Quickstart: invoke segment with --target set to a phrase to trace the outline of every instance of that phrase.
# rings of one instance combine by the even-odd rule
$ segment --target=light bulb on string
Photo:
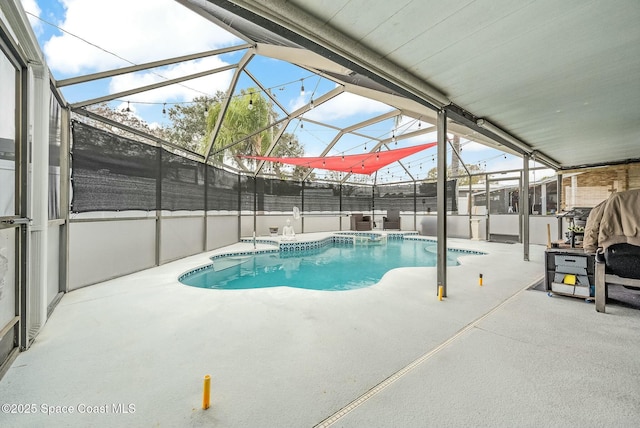
[[[247,105],[248,110],[252,110],[254,106],[253,105],[252,94],[251,94],[248,106]]]
[[[166,103],[163,104],[162,114],[165,115],[166,115]]]
[[[301,83],[300,96],[303,97],[304,97],[305,93],[304,83],[304,79],[301,79]]]

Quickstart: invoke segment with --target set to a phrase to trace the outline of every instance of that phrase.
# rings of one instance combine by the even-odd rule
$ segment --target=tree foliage
[[[178,103],[164,109],[170,122],[167,126],[160,128],[153,128],[133,113],[111,108],[105,103],[89,108],[95,113],[138,130],[164,139],[175,145],[206,156],[210,140],[216,135],[211,150],[212,158],[221,163],[224,162],[248,171],[255,171],[258,165],[256,161],[239,158],[238,155],[247,155],[285,157],[299,157],[304,155],[304,148],[294,133],[281,132],[283,124],[278,122],[278,115],[272,102],[257,88],[248,88],[229,100],[220,128],[215,132],[218,119],[225,104],[226,95],[219,91],[214,97],[200,96],[187,103]],[[262,172],[272,173],[281,178],[288,176],[299,180],[306,176],[309,168],[284,165],[280,163],[265,163]],[[141,138],[103,123],[86,119],[84,121],[113,133],[140,140]],[[278,141],[273,141],[280,134]]]
[[[209,116],[208,111],[212,105],[219,105],[224,98],[225,94],[219,91],[214,97],[203,96],[195,97],[190,103],[176,104],[167,109],[167,116],[172,124],[165,128],[166,138],[172,143],[190,150],[197,153],[203,154],[207,144],[207,121]]]
[[[256,87],[241,91],[229,101],[224,117],[214,137],[215,128],[223,107],[223,99],[216,102],[209,108],[206,124],[206,141],[215,140],[211,153],[217,162],[230,162],[242,169],[253,171],[257,168],[258,162],[238,157],[238,155],[288,157],[295,157],[304,155],[304,149],[294,134],[284,132],[274,144],[274,140],[280,133],[282,124],[276,124],[278,115],[274,108],[274,104]],[[289,174],[296,179],[302,179],[308,169],[301,167],[287,168],[278,162],[267,166],[268,170],[281,178]],[[273,149],[269,151],[273,144]]]
[[[127,126],[143,133],[155,136],[162,139],[164,135],[164,130],[158,127],[153,128],[147,122],[143,120],[133,112],[128,112],[122,109],[113,109],[106,103],[100,103],[100,104],[89,106],[86,109],[91,112],[113,121]],[[83,116],[78,116],[77,119],[87,124],[111,133],[117,135],[143,142],[144,138],[126,131],[120,128],[112,126],[104,122],[98,120],[94,120]]]

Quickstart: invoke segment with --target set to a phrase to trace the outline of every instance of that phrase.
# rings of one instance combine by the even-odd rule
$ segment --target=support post
[[[64,221],[61,231],[60,243],[59,280],[60,287],[59,291],[64,292],[69,292],[69,260],[70,214],[70,188],[71,184],[70,179],[70,129],[71,125],[70,120],[70,110],[66,107],[61,108],[61,136],[60,159],[60,208],[61,216]]]
[[[560,212],[563,200],[562,196],[563,192],[562,183],[563,179],[562,178],[562,174],[557,174],[557,199],[556,214]],[[562,217],[557,217],[557,237],[559,241],[563,238],[562,233]]]
[[[484,177],[485,181],[485,221],[485,231],[486,241],[490,241],[490,186],[489,177],[486,173]]]
[[[522,188],[520,200],[523,214],[523,245],[524,261],[529,261],[529,234],[530,210],[529,187],[529,162],[530,156],[527,154],[523,154],[523,173]]]
[[[446,111],[442,109],[437,112],[437,215],[437,285],[442,287],[442,296],[447,297],[446,265],[447,237],[446,219],[447,211],[446,202],[447,198],[446,191],[447,161],[446,163],[447,141],[447,118]]]

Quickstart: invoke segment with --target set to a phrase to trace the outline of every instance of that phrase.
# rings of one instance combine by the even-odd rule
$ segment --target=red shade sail
[[[397,149],[354,155],[315,157],[277,157],[249,156],[239,155],[239,157],[250,159],[260,160],[320,169],[370,175],[387,165],[408,156],[418,152],[436,146],[436,142]]]

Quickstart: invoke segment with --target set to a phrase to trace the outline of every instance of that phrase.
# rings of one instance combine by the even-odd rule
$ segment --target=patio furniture
[[[383,230],[394,229],[400,230],[400,214],[398,209],[391,209],[387,211],[387,215],[383,217]]]
[[[351,230],[358,231],[369,230],[373,230],[373,224],[371,216],[366,216],[361,213],[353,213],[351,216]]]

